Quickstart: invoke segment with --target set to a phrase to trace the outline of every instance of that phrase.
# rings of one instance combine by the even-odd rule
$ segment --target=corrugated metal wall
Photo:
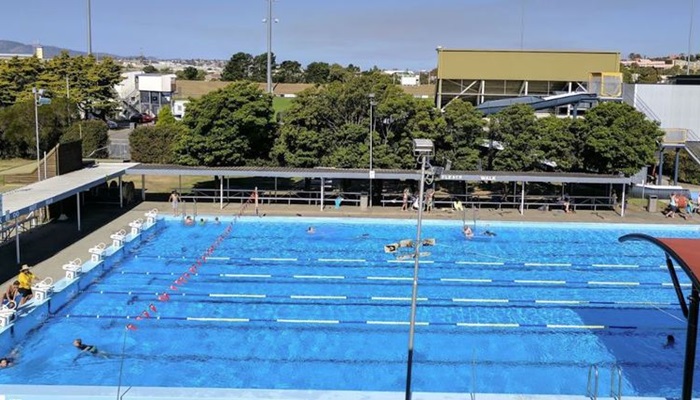
[[[625,85],[623,98],[625,102],[633,106],[638,110],[645,113],[648,117],[659,121],[662,128],[679,128],[692,130],[696,137],[700,132],[700,86],[652,84],[639,84],[635,85]]]

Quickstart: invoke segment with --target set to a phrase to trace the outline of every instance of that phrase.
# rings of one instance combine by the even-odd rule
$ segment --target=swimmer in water
[[[307,229],[307,233],[310,234],[312,234],[316,232],[315,228],[312,226],[311,226]]]

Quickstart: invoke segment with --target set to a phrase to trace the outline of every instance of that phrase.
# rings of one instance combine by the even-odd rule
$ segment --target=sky
[[[272,45],[277,61],[296,60],[305,65],[314,61],[358,65],[364,70],[372,67],[420,70],[433,68],[436,64],[436,47],[464,49],[598,50],[621,52],[624,59],[630,52],[656,56],[688,52],[691,12],[698,23],[693,29],[691,52],[700,54],[700,3],[693,7],[694,0],[589,0],[583,1],[561,0],[274,0],[272,16],[280,21],[273,25]],[[227,59],[240,50],[255,55],[267,52],[267,25],[262,21],[267,15],[267,0],[91,0],[93,52],[104,52],[124,56],[146,55],[161,58],[182,58]],[[87,47],[86,0],[0,0],[0,38],[30,44],[37,43],[85,51]]]

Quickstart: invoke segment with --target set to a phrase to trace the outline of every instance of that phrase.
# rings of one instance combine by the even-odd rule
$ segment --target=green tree
[[[157,68],[156,68],[152,65],[147,65],[142,69],[144,73],[151,74],[157,73],[159,72]]]
[[[174,149],[178,136],[183,134],[187,128],[181,125],[157,125],[153,126],[139,126],[132,132],[129,139],[131,159],[136,162],[163,164],[169,164],[174,163],[177,159]]]
[[[306,83],[319,84],[327,83],[329,78],[330,72],[330,64],[323,62],[313,62],[307,65],[304,78]]]
[[[163,106],[159,111],[156,122],[156,126],[164,126],[181,125],[182,123],[176,119],[173,115],[170,106]]]
[[[574,120],[566,118],[559,118],[555,116],[550,116],[536,120],[536,146],[534,153],[540,163],[545,161],[556,162],[555,170],[567,171],[571,170],[580,163],[577,158],[576,145],[577,139],[572,128],[572,123]]]
[[[272,142],[275,126],[273,122],[274,113],[271,96],[262,92],[255,83],[236,82],[222,89],[210,93],[188,104],[187,112],[183,122],[189,129],[178,136],[175,148],[179,162],[188,165],[225,166],[234,166],[245,165],[250,162],[260,162],[268,157],[269,149]]]
[[[107,124],[101,120],[88,120],[86,121],[80,121],[73,123],[61,137],[60,140],[63,143],[69,142],[77,140],[82,140],[82,153],[83,157],[105,158],[109,157],[107,147],[109,139]]]
[[[491,116],[489,126],[489,139],[500,142],[504,150],[498,150],[493,145],[489,151],[489,169],[511,171],[524,171],[531,170],[539,160],[539,156],[535,150],[538,146],[536,131],[536,117],[533,110],[530,106],[522,104],[515,104]]]
[[[478,142],[485,137],[484,127],[485,123],[484,117],[482,113],[474,108],[471,103],[456,99],[449,104],[445,109],[444,116],[446,122],[446,126],[444,138],[445,146],[445,157],[452,161],[453,168],[464,170],[472,170],[476,169],[479,157]]]
[[[204,71],[203,71],[191,66],[188,66],[181,71],[177,71],[176,75],[178,79],[187,80],[204,80],[205,75]]]
[[[30,100],[16,103],[11,106],[0,109],[0,158],[14,157],[27,158],[36,158],[36,151],[34,103]],[[74,104],[63,98],[58,98],[53,100],[51,104],[43,105],[38,108],[39,120],[39,135],[40,155],[43,156],[43,151],[48,151],[55,146],[70,124],[78,118],[77,109]]]
[[[30,99],[32,87],[36,86],[44,69],[42,61],[35,57],[22,58],[15,57],[5,61],[0,61],[0,108],[9,106],[13,104],[23,95],[23,99]]]
[[[244,52],[238,52],[233,55],[227,63],[226,63],[222,72],[221,81],[234,81],[250,79],[251,77],[250,73],[252,65],[253,59],[252,55]]]
[[[267,53],[263,53],[254,57],[251,63],[251,79],[255,82],[267,82]],[[275,54],[273,52],[271,55],[271,66],[273,72],[276,68],[277,67]]]
[[[658,143],[663,135],[657,124],[646,119],[645,115],[625,103],[616,103],[608,102],[596,106],[586,114],[583,129],[587,132],[583,150],[583,165],[588,171],[604,174],[621,172],[627,174],[633,174],[639,171],[643,166],[654,163],[654,154],[657,149]]]
[[[304,73],[301,65],[298,61],[284,60],[279,66],[275,72],[275,81],[282,83],[298,83],[302,82],[304,78]]]

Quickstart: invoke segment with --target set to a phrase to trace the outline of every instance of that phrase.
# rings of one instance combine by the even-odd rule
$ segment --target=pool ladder
[[[587,385],[586,396],[593,400],[596,400],[598,396],[599,373],[597,365],[590,365],[588,372],[588,380]]]
[[[615,400],[622,400],[622,368],[618,365],[613,365],[611,368],[611,380],[610,397]],[[597,365],[590,365],[588,372],[588,378],[586,396],[593,400],[598,399],[599,377],[599,371]]]
[[[616,400],[622,400],[622,368],[618,365],[613,365],[611,369],[611,384],[610,397]]]
[[[182,202],[183,206],[182,215],[183,220],[188,214],[187,213],[187,203],[184,199]],[[196,199],[192,199],[193,201],[193,218],[196,219],[197,215],[197,203]]]

